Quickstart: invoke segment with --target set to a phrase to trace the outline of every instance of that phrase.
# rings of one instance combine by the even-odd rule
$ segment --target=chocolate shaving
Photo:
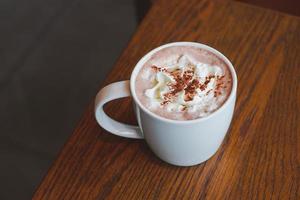
[[[164,67],[160,67],[153,65],[152,68],[153,69],[158,72],[166,72],[175,79],[174,83],[168,83],[167,85],[170,89],[172,91],[168,92],[170,93],[164,94],[164,101],[160,104],[163,105],[167,104],[171,102],[173,98],[177,96],[179,92],[184,91],[184,100],[187,101],[192,101],[197,93],[197,89],[204,91],[207,87],[211,80],[211,79],[216,78],[218,82],[217,83],[216,88],[212,91],[214,91],[214,97],[216,97],[221,94],[220,88],[226,88],[226,86],[222,85],[225,83],[221,82],[220,81],[225,77],[223,76],[216,76],[212,75],[205,77],[205,79],[204,83],[201,83],[198,79],[194,78],[194,66],[189,66],[189,68],[182,73],[181,70],[178,69],[174,71],[170,72]],[[212,89],[208,91],[206,93],[207,96],[212,90]],[[187,109],[186,108],[185,106],[183,110]]]
[[[167,71],[166,68],[162,67],[160,67],[153,65],[151,68],[157,72],[166,72]]]

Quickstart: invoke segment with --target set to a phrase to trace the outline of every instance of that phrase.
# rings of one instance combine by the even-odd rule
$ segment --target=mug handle
[[[100,126],[109,132],[116,135],[128,138],[142,139],[143,138],[139,127],[118,122],[115,120],[111,118],[104,112],[103,107],[106,103],[115,99],[117,99],[131,96],[130,87],[130,83],[129,79],[124,81],[116,82],[108,85],[101,89],[96,96],[95,103],[95,115],[96,119]]]

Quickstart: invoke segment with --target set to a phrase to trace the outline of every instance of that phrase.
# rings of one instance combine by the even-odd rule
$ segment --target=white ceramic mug
[[[205,161],[215,154],[222,142],[230,125],[234,109],[236,97],[237,85],[237,77],[234,68],[229,60],[222,54],[218,51],[208,46],[199,43],[189,42],[176,42],[164,45],[154,49],[144,56],[137,64],[132,72],[130,80],[122,81],[110,84],[100,90],[96,97],[95,104],[95,114],[97,121],[104,129],[113,134],[124,137],[130,138],[145,139],[148,145],[157,156],[168,163],[180,166],[189,166],[198,164]],[[200,48],[212,52],[224,61],[228,66],[232,76],[232,90],[225,103],[216,111],[205,117],[192,120],[180,121],[164,118],[153,113],[143,106],[137,97],[135,90],[135,82],[137,74],[145,62],[155,53],[162,49],[171,46],[191,46]],[[128,96],[132,96],[138,124],[138,126],[127,125],[116,121],[107,116],[103,110],[103,105],[112,100]]]

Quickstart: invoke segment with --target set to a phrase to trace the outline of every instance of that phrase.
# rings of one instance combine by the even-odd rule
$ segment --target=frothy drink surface
[[[135,87],[136,93],[139,100],[147,109],[156,114],[165,118],[176,120],[191,120],[207,116],[218,109],[226,100],[231,92],[232,84],[232,77],[227,65],[223,60],[214,54],[204,49],[188,46],[176,46],[165,48],[153,54],[149,60],[143,65],[136,78]]]

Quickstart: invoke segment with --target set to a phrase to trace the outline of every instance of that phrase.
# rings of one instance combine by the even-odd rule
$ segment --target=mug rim
[[[174,42],[165,44],[157,47],[153,49],[143,56],[138,62],[135,66],[131,74],[130,81],[130,91],[135,103],[145,112],[151,116],[155,118],[168,123],[183,124],[190,124],[208,120],[216,115],[226,108],[231,101],[235,98],[237,87],[237,77],[236,72],[232,64],[227,57],[217,50],[207,45],[201,43],[195,42],[190,42],[182,41],[180,42]],[[169,119],[158,115],[148,109],[141,103],[136,94],[135,89],[135,83],[136,77],[141,68],[151,57],[155,53],[163,49],[169,47],[173,46],[190,46],[199,48],[207,50],[214,54],[224,61],[227,65],[231,74],[232,78],[232,87],[230,93],[228,97],[225,101],[218,109],[206,116],[190,120],[179,120]]]

